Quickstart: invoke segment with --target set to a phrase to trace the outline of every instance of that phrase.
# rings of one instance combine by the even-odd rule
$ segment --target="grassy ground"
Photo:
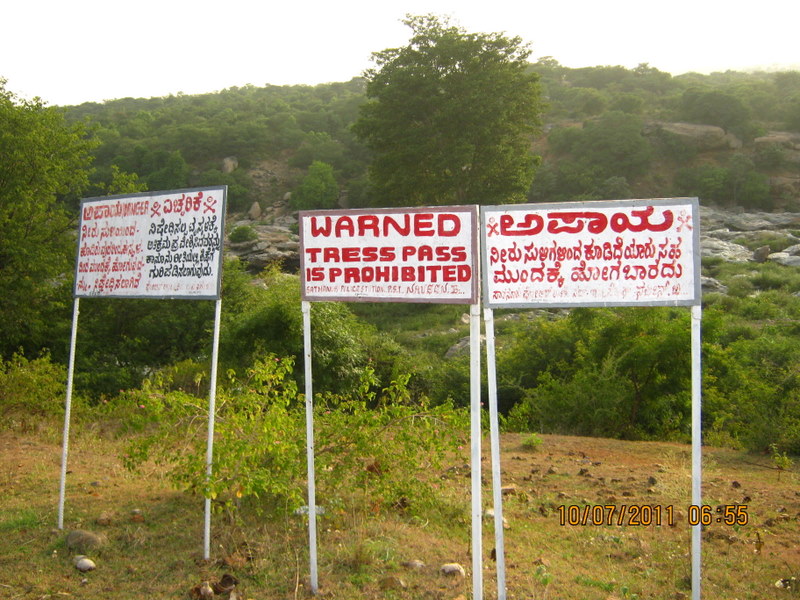
[[[202,561],[203,499],[171,490],[154,466],[135,476],[125,470],[116,456],[120,443],[79,431],[72,439],[64,531],[56,530],[60,450],[59,434],[51,429],[36,433],[0,432],[0,598],[190,598],[192,586],[229,572],[238,578],[241,597],[255,600],[309,598],[306,524],[301,517],[248,517],[235,523],[224,514],[213,517],[212,561]],[[690,597],[690,448],[684,445],[542,435],[542,444],[534,451],[524,448],[524,436],[503,436],[503,483],[511,488],[504,501],[508,599],[677,599]],[[319,597],[334,598],[454,600],[472,598],[469,517],[469,468],[459,462],[439,474],[443,498],[452,508],[448,518],[410,518],[371,504],[368,497],[354,495],[351,501],[327,512],[319,521]],[[746,504],[747,524],[713,523],[703,531],[702,598],[725,600],[800,598],[800,590],[775,587],[777,581],[800,576],[800,476],[794,471],[776,471],[769,458],[722,449],[704,448],[704,502],[712,506]],[[108,540],[100,550],[89,552],[98,569],[82,575],[74,567],[64,537],[73,529],[87,529],[103,535]],[[489,556],[495,541],[489,521],[484,526],[484,597],[496,598],[495,564]],[[631,524],[627,515],[618,523],[623,505],[660,507],[662,525]],[[445,562],[458,562],[466,568],[466,578],[446,578],[438,569]],[[487,448],[483,469],[485,480],[491,482]],[[426,564],[416,571],[403,564],[416,559]],[[486,505],[490,504],[491,488],[484,485]],[[613,525],[604,523],[613,510]]]

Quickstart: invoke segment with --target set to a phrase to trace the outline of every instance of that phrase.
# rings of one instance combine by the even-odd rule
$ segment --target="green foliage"
[[[719,90],[709,89],[690,88],[683,93],[681,101],[681,116],[686,120],[698,123],[717,125],[727,131],[731,131],[740,135],[746,130],[746,125],[750,118],[750,114],[747,108],[740,99],[733,95]]]
[[[128,468],[135,468],[150,457],[170,466],[170,476],[177,487],[193,490],[217,501],[224,506],[237,505],[242,497],[261,498],[265,501],[299,505],[302,489],[298,480],[303,464],[302,422],[295,418],[297,390],[294,381],[290,377],[293,367],[291,361],[281,361],[272,355],[253,365],[244,380],[236,382],[237,392],[233,396],[223,390],[218,391],[215,434],[214,477],[206,480],[205,432],[208,420],[207,402],[184,392],[162,390],[160,386],[147,382],[140,391],[130,391],[116,399],[117,410],[130,412],[126,424],[130,431],[140,431],[142,435],[134,438],[126,452],[125,461]]]
[[[506,426],[512,430],[638,438],[687,439],[690,413],[689,333],[688,310],[665,308],[638,308],[630,309],[579,309],[560,319],[519,322],[511,328],[512,338],[498,352],[498,400],[507,414]],[[774,444],[790,454],[800,452],[800,396],[797,392],[800,357],[795,338],[800,332],[795,320],[800,316],[800,299],[793,295],[800,283],[793,270],[776,264],[738,265],[724,263],[713,265],[712,275],[733,289],[735,283],[747,285],[748,293],[709,298],[703,315],[703,423],[706,442],[761,451]]]
[[[333,172],[332,165],[316,160],[309,166],[307,175],[303,179],[297,189],[292,193],[291,204],[297,210],[324,209],[336,208],[338,204],[339,193],[339,187]]]
[[[71,125],[66,122],[62,111],[44,106],[39,99],[28,101],[18,99],[5,89],[5,81],[0,78],[0,232],[0,357],[7,357],[21,347],[29,355],[47,346],[54,334],[52,322],[65,317],[65,299],[59,278],[69,271],[70,258],[74,255],[73,223],[65,202],[73,202],[89,184],[88,175],[93,143],[87,139],[82,125]]]
[[[232,243],[242,243],[258,239],[258,234],[250,225],[242,225],[233,229],[228,236],[229,241]]]
[[[579,118],[595,116],[603,113],[607,106],[607,102],[606,98],[601,92],[594,88],[575,87],[566,91],[563,101],[565,106],[569,108],[571,117]]]
[[[538,451],[542,443],[542,439],[535,433],[531,433],[524,439],[522,443],[522,447],[526,450],[533,452]]]
[[[267,353],[291,357],[298,363],[303,355],[303,330],[298,277],[283,274],[274,268],[262,273],[261,278],[265,288],[254,289],[251,297],[227,320],[221,334],[220,353],[224,365],[240,371],[248,367],[261,356]],[[313,336],[312,360],[314,365],[315,389],[343,392],[356,386],[369,360],[368,349],[374,338],[370,328],[357,320],[344,304],[336,303],[319,303],[312,306],[311,317]],[[297,368],[296,379],[302,380],[302,362]]]
[[[227,201],[228,199],[227,208],[228,212],[239,211],[246,211],[251,205],[251,194],[252,180],[248,173],[242,169],[237,169],[230,173],[224,173],[217,169],[210,169],[203,172],[197,181],[197,185],[201,187],[207,187],[224,185],[228,187]]]
[[[676,176],[676,185],[679,193],[698,196],[701,200],[709,200],[725,204],[763,209],[772,208],[769,184],[766,176],[755,171],[755,164],[746,156],[738,154],[731,157],[727,167],[706,164],[695,167],[690,167],[679,170]]]
[[[0,360],[0,423],[6,427],[20,427],[27,428],[40,419],[52,421],[63,415],[65,398],[66,370],[63,366],[52,363],[48,355],[30,361],[20,354],[14,354],[8,361]]]
[[[735,243],[745,246],[751,250],[755,250],[760,247],[766,246],[770,247],[771,252],[780,252],[789,247],[798,243],[798,238],[792,235],[786,235],[776,232],[763,232],[756,235],[735,239]],[[787,272],[786,268],[780,265],[765,263],[762,269],[759,269],[759,274],[763,274],[766,271],[777,271],[781,273],[785,281],[789,279],[794,279],[792,272]]]
[[[791,165],[782,146],[752,146],[753,132],[786,124],[799,129],[799,73],[722,73],[673,77],[648,66],[566,68],[551,58],[527,65],[528,49],[517,39],[494,34],[471,34],[433,17],[408,17],[413,37],[406,47],[376,53],[377,67],[362,80],[316,86],[248,86],[205,95],[121,100],[56,110],[0,92],[0,218],[4,227],[0,242],[0,356],[33,356],[49,346],[55,363],[66,363],[70,292],[74,213],[79,197],[190,185],[228,185],[231,210],[245,210],[253,200],[249,167],[259,167],[259,201],[279,199],[294,186],[296,175],[273,172],[275,160],[300,169],[326,163],[315,184],[335,182],[350,206],[468,201],[508,202],[528,190],[530,200],[547,201],[686,195],[720,203],[768,210],[792,198],[775,198],[765,174],[784,176]],[[520,320],[499,356],[501,409],[516,427],[635,437],[685,437],[687,390],[682,318],[652,324],[643,314],[574,312],[569,318]],[[798,400],[793,389],[798,362],[790,346],[798,332],[800,277],[795,270],[774,264],[724,264],[703,260],[705,270],[728,285],[729,293],[706,296],[704,382],[706,431],[719,441],[762,451],[773,443],[791,453],[799,448]],[[151,379],[162,394],[201,394],[206,390],[213,308],[210,303],[84,299],[78,343],[76,385],[96,400]],[[370,394],[407,375],[404,385],[411,397],[466,403],[469,393],[468,363],[462,356],[443,361],[441,357],[464,333],[458,307],[424,312],[393,306],[390,323],[376,330],[339,303],[313,307],[315,384],[326,393],[341,395],[357,390],[369,371],[375,376]],[[297,280],[271,269],[255,286],[241,267],[226,262],[223,285],[222,365],[244,373],[268,352],[294,358],[293,379],[301,383],[302,342]],[[744,148],[702,153],[681,138],[658,129],[657,122],[685,120],[725,127],[744,139]],[[361,138],[372,144],[362,128],[385,124],[393,115],[404,119],[381,133],[387,154],[359,142],[350,126],[358,118]],[[548,153],[529,192],[530,141]],[[375,168],[387,175],[384,184],[369,188],[365,173],[371,149],[379,153]],[[539,87],[547,96],[548,140],[532,139],[540,119]],[[774,252],[793,243],[791,238],[749,238],[748,246],[769,245]],[[294,201],[313,208],[328,206],[332,195],[313,193],[307,204],[301,191]],[[240,168],[222,173],[222,158],[236,157]],[[427,169],[408,176],[388,168],[410,166]],[[588,119],[582,126],[561,127],[565,118]],[[397,325],[401,317],[410,319],[408,331]],[[658,345],[673,349],[673,357],[663,355]],[[440,322],[451,327],[427,335]],[[357,314],[376,321],[362,305]],[[97,171],[87,171],[93,154]]]
[[[253,184],[246,171],[265,160],[285,160],[291,166],[305,170],[315,160],[331,164],[341,189],[347,190],[349,207],[365,207],[388,203],[384,197],[376,197],[366,183],[366,167],[372,156],[351,129],[365,100],[378,97],[364,95],[365,81],[357,78],[348,82],[309,86],[245,86],[210,94],[144,99],[130,98],[69,108],[66,115],[74,122],[88,120],[94,137],[99,140],[90,195],[103,195],[112,183],[112,165],[134,174],[152,189],[167,185],[172,175],[182,176],[180,168],[165,173],[166,159],[178,151],[189,168],[188,185],[193,186],[228,184],[230,209],[244,212],[253,200]],[[758,174],[777,174],[787,168],[776,148],[763,153],[748,142],[760,131],[784,126],[799,130],[800,94],[794,82],[798,72],[686,74],[676,77],[642,63],[632,70],[617,66],[566,68],[550,57],[531,65],[523,63],[522,72],[537,77],[548,102],[543,117],[557,128],[564,119],[602,117],[611,111],[640,116],[648,122],[689,120],[728,127],[746,142],[742,152],[754,160]],[[636,174],[601,172],[565,153],[551,160],[549,182],[539,176],[528,198],[545,201],[606,198],[601,185],[611,177],[625,177],[631,197],[658,197],[670,192],[675,166],[695,166],[697,150],[677,137],[658,132],[658,127],[648,127],[647,137],[657,156],[673,164]],[[409,92],[409,99],[424,106],[414,114],[430,115],[427,120],[409,116],[415,128],[399,130],[418,146],[427,139],[429,149],[448,147],[454,163],[411,160],[429,169],[429,177],[449,171],[452,180],[466,180],[469,174],[458,170],[473,163],[454,136],[433,138],[425,127],[435,121],[445,127],[473,128],[472,123],[486,120],[476,113],[481,103],[497,102],[487,109],[497,116],[500,104],[486,73],[477,77],[463,60],[463,86],[440,86],[449,92],[448,99],[438,98],[440,88],[431,85],[429,94]],[[265,201],[281,199],[294,183],[291,175],[269,178]],[[466,107],[455,96],[474,74],[480,98]],[[765,179],[748,176],[746,197],[778,193],[765,187]],[[526,193],[529,180],[504,178],[515,194],[497,193],[498,202]],[[744,201],[762,209],[785,205],[792,197]],[[235,156],[241,168],[224,174],[219,170],[224,157]],[[715,151],[717,164],[724,166],[729,151]],[[519,134],[530,142],[532,129],[522,128]],[[726,191],[715,202],[732,203]],[[470,195],[470,201],[490,187],[484,186]],[[444,23],[439,30],[463,32]],[[450,105],[459,113],[445,120]],[[400,165],[403,155],[397,152],[393,160]],[[455,41],[445,49],[457,50]]]
[[[140,182],[137,173],[125,173],[116,165],[112,165],[110,169],[110,182],[106,185],[101,187],[106,194],[111,195],[132,194],[148,190],[146,182]]]
[[[304,503],[305,477],[305,404],[292,377],[294,361],[269,354],[256,361],[241,380],[232,375],[228,386],[218,391],[213,474],[209,480],[206,475],[206,447],[204,433],[208,414],[204,402],[193,396],[164,389],[147,381],[141,391],[127,393],[117,398],[118,410],[130,412],[129,430],[141,432],[127,450],[125,462],[129,468],[136,468],[150,457],[170,466],[171,478],[177,487],[193,490],[213,499],[218,507],[236,511],[245,501],[256,510],[294,511]],[[403,377],[393,382],[379,394],[372,391],[376,383],[370,370],[366,370],[357,391],[348,396],[325,394],[315,399],[315,433],[317,486],[329,507],[340,504],[358,491],[371,506],[417,514],[435,505],[435,478],[420,477],[425,468],[438,468],[425,462],[456,449],[466,428],[466,415],[447,406],[431,408],[426,401],[412,402]]]
[[[306,136],[289,162],[290,166],[306,169],[310,167],[314,161],[318,161],[333,165],[337,164],[341,165],[344,160],[345,148],[343,144],[335,139],[327,132],[310,131]]]
[[[676,186],[679,194],[694,194],[703,201],[723,202],[727,199],[728,191],[726,185],[729,172],[723,167],[705,164],[695,167],[691,167],[679,170],[676,176]]]
[[[135,299],[103,299],[87,298],[81,300],[81,338],[77,346],[75,380],[77,389],[93,396],[117,394],[121,390],[137,387],[149,371],[191,357],[202,356],[210,351],[211,342],[209,330],[213,322],[213,303],[208,301]]]
[[[448,204],[505,202],[522,199],[531,182],[535,161],[530,152],[530,136],[538,127],[541,108],[536,75],[526,71],[526,60],[530,51],[519,38],[507,38],[500,34],[473,34],[428,14],[428,16],[408,16],[404,23],[412,29],[412,36],[408,45],[375,53],[373,57],[378,67],[366,72],[368,101],[363,107],[353,130],[375,153],[370,173],[380,203],[394,205]]]
[[[771,459],[775,467],[781,471],[788,470],[793,466],[793,460],[784,452],[780,452],[776,444],[770,444],[770,450],[772,453]]]
[[[654,147],[659,156],[663,157],[678,164],[684,165],[691,162],[697,156],[697,149],[687,143],[679,136],[671,132],[658,128],[653,136]]]
[[[95,398],[102,395],[113,396],[126,389],[138,387],[144,379],[160,369],[187,360],[194,360],[202,363],[210,359],[214,311],[214,302],[198,300],[113,299],[83,298],[81,302],[80,332],[76,353],[75,383],[78,390]],[[249,277],[237,260],[226,260],[222,270],[223,324],[227,323],[253,301],[254,290]],[[224,346],[219,351],[223,356]]]
[[[798,93],[794,99],[789,103],[785,110],[786,115],[785,118],[785,127],[791,131],[800,132],[800,93]]]
[[[553,130],[549,137],[550,146],[559,158],[554,166],[543,169],[541,180],[537,175],[530,198],[534,200],[618,199],[631,196],[628,180],[644,173],[649,166],[652,155],[652,147],[642,134],[642,120],[638,117],[620,112],[610,112],[585,123],[583,127],[565,127]]]
[[[755,171],[755,165],[750,158],[741,154],[734,154],[730,159],[728,165],[728,182],[731,192],[731,200],[734,205],[754,206],[762,208],[771,208],[769,194],[770,190],[766,176]]]
[[[290,156],[292,165],[305,168],[315,160],[327,161],[348,180],[364,176],[368,158],[363,146],[356,141],[349,128],[357,116],[359,104],[364,101],[362,80],[354,79],[349,82],[309,86],[246,86],[203,95],[179,95],[162,98],[113,100],[102,104],[88,103],[67,109],[68,118],[76,122],[88,121],[100,145],[95,152],[97,172],[93,179],[93,195],[101,195],[111,180],[111,167],[115,165],[129,173],[134,173],[152,189],[170,189],[223,184],[228,186],[230,210],[245,211],[252,200],[253,183],[246,170],[267,159]],[[282,198],[291,182],[270,182],[268,201]],[[221,165],[226,157],[236,157],[240,168],[222,174]]]
[[[614,96],[609,109],[630,114],[640,114],[643,112],[645,103],[642,97],[632,93],[624,92]]]
[[[521,371],[515,374],[524,389],[521,401],[509,411],[508,426],[513,429],[633,438],[682,437],[688,434],[690,376],[688,356],[679,350],[689,345],[686,313],[665,309],[631,309],[573,311],[570,316],[544,329],[565,332],[559,347],[548,353],[540,340],[522,339],[511,349],[509,358]],[[525,368],[524,354],[530,354],[535,360]],[[509,372],[504,364],[503,373]]]
[[[642,134],[642,121],[637,117],[618,112],[609,112],[598,119],[589,121],[585,124],[577,143],[570,148],[570,152],[578,160],[599,168],[604,177],[618,176],[630,177],[643,173],[650,164],[651,156],[650,145]]]
[[[786,151],[780,144],[768,144],[767,145],[759,146],[756,150],[754,158],[754,162],[757,167],[770,170],[775,169],[779,169],[785,165],[786,159]]]
[[[374,393],[375,382],[367,370],[357,392],[347,397],[327,395],[316,399],[318,431],[318,467],[325,473],[320,486],[330,494],[342,493],[341,489],[360,490],[374,508],[395,510],[418,515],[435,505],[436,478],[428,475],[442,468],[442,461],[466,442],[468,416],[466,411],[455,409],[449,402],[433,407],[425,397],[415,397],[407,387],[409,375],[400,376],[378,393]]]

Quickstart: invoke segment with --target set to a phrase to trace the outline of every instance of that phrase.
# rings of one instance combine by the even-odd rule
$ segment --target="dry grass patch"
[[[117,455],[124,443],[79,433],[72,443],[65,518],[66,530],[87,529],[103,534],[108,542],[92,556],[98,569],[82,575],[72,566],[72,553],[65,545],[66,531],[56,531],[60,446],[52,437],[1,432],[0,483],[5,491],[0,516],[0,595],[4,598],[188,598],[193,585],[232,573],[246,597],[259,600],[309,598],[307,534],[305,517],[267,513],[259,517],[247,504],[237,518],[216,514],[212,523],[212,562],[202,561],[203,499],[171,490],[157,467],[149,464],[136,476],[123,469]],[[592,600],[690,597],[690,449],[685,445],[543,435],[537,451],[525,450],[523,435],[503,435],[503,483],[513,488],[504,500],[508,599],[578,598]],[[360,490],[329,509],[319,520],[319,577],[321,598],[420,599],[450,600],[471,597],[469,474],[458,463],[433,476],[441,481],[439,507],[428,516],[411,517],[398,508],[370,502],[369,490]],[[776,587],[775,582],[800,575],[800,496],[797,471],[776,472],[767,457],[704,447],[704,502],[712,506],[747,504],[747,525],[710,524],[703,532],[703,598],[725,600],[736,598],[780,599],[797,597],[800,591]],[[566,506],[587,506],[641,506],[662,507],[662,525],[570,525]],[[496,598],[495,565],[489,555],[494,545],[493,523],[484,521],[485,598]],[[438,568],[448,561],[464,565],[467,578],[442,576]],[[487,482],[491,480],[487,443],[482,471]],[[484,506],[491,506],[491,485],[484,486]],[[667,523],[666,506],[672,506],[673,525]]]

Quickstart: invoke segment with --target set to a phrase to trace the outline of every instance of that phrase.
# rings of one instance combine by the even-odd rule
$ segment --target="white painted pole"
[[[315,475],[313,401],[311,335],[310,302],[302,301],[302,307],[304,335],[305,387],[306,422],[307,456],[309,539],[310,581],[312,594],[316,595],[318,591],[317,546],[316,518],[317,510],[315,494]]]
[[[472,557],[473,579],[473,600],[483,600],[483,590],[482,521],[481,456],[481,407],[480,400],[481,396],[480,375],[480,304],[472,304],[470,314],[470,380],[471,402],[471,476],[472,516]]]
[[[215,320],[212,344],[212,353],[209,386],[209,403],[206,472],[207,481],[211,480],[213,469],[213,445],[216,407],[216,390],[218,363],[218,352],[221,316],[221,299],[217,298],[215,306]],[[211,498],[206,496],[205,501],[204,536],[204,559],[209,561],[210,557],[211,517]]]
[[[702,309],[701,305],[692,306],[691,320],[692,368],[692,504],[699,507],[702,502],[702,409],[702,402],[701,333]],[[701,525],[697,524],[692,527],[692,600],[701,600]]]
[[[74,298],[71,337],[70,342],[67,387],[66,392],[61,465],[59,498],[57,526],[59,530],[63,528],[66,480],[70,425],[74,370],[77,334],[79,311],[79,298]]]
[[[494,518],[495,540],[495,547],[498,600],[506,600],[506,588],[502,492],[498,413],[497,398],[495,335],[493,309],[485,307],[484,316],[486,343],[488,394],[490,421],[490,436]]]

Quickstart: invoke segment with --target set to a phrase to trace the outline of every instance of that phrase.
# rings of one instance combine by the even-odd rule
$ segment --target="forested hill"
[[[640,197],[699,196],[704,203],[748,208],[794,210],[800,208],[800,72],[687,74],[675,76],[644,64],[632,70],[617,65],[569,69],[549,57],[529,66],[538,74],[546,107],[540,132],[531,140],[535,153],[543,158],[527,198],[533,202]],[[228,184],[232,210],[246,210],[254,202],[270,204],[299,189],[314,162],[328,166],[336,185],[318,193],[335,194],[338,204],[353,207],[374,205],[366,180],[370,153],[350,130],[365,99],[365,81],[356,77],[352,81],[311,86],[247,86],[206,94],[144,99],[129,98],[67,107],[68,118],[92,122],[97,141],[93,179],[97,195],[109,187],[115,170],[137,174],[141,183],[152,190],[219,184]],[[313,205],[316,199],[306,191],[304,203]]]
[[[441,79],[428,88],[434,99],[402,86],[387,112],[405,110],[373,157],[352,127],[377,113],[359,107],[374,106],[374,78],[313,86],[248,86],[207,94],[119,100],[65,108],[67,127],[61,110],[20,101],[0,87],[0,115],[12,135],[0,136],[0,203],[0,407],[29,406],[35,394],[44,408],[61,395],[70,339],[76,200],[83,197],[222,184],[229,185],[229,242],[248,244],[297,208],[377,206],[367,178],[383,193],[399,180],[406,188],[390,200],[404,201],[409,188],[421,204],[446,176],[460,184],[438,194],[437,203],[482,193],[483,187],[515,177],[514,202],[700,196],[702,207],[743,207],[736,227],[726,217],[700,223],[718,232],[714,247],[735,250],[734,256],[703,255],[704,432],[710,442],[800,454],[800,274],[797,270],[800,200],[800,72],[672,76],[648,66],[569,69],[552,60],[511,65],[515,115],[521,105],[539,131],[501,119],[484,128],[495,106],[474,90]],[[691,393],[688,312],[676,307],[626,308],[532,312],[498,318],[498,396],[509,427],[521,430],[651,439],[688,440]],[[462,404],[469,400],[469,363],[452,350],[464,335],[461,306],[441,306],[315,303],[315,390],[350,398],[404,385],[403,400]],[[97,407],[114,397],[128,407],[131,390],[165,386],[202,396],[208,383],[209,335],[215,311],[210,302],[187,304],[162,300],[83,298],[80,307],[81,329],[75,367],[75,389]],[[232,390],[248,390],[247,378],[271,356],[296,382],[302,380],[302,321],[298,278],[273,266],[231,259],[224,265],[220,368]],[[421,140],[437,147],[433,160],[399,152]],[[531,160],[515,162],[528,146],[541,158],[529,190]],[[445,114],[434,131],[424,117],[431,104]],[[463,35],[424,20],[413,25],[459,38]],[[496,150],[491,162],[474,160],[478,143]],[[13,377],[46,371],[21,392]],[[776,210],[789,211],[778,231],[766,227]],[[375,170],[392,162],[411,169],[400,175]],[[490,90],[479,62],[477,90]],[[431,187],[417,182],[434,170],[438,176]],[[511,130],[518,136],[492,137],[496,130]],[[459,140],[457,133],[475,131],[483,135]],[[499,191],[486,202],[509,197]]]

